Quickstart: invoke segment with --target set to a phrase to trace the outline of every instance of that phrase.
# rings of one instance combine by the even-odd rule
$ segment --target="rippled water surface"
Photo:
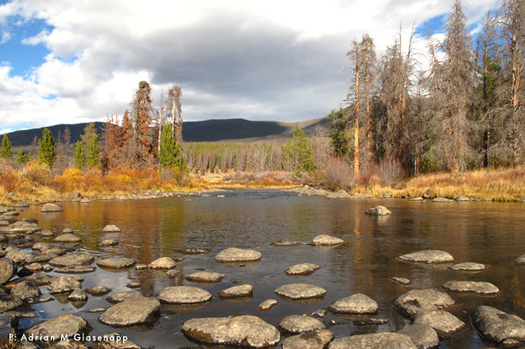
[[[183,257],[181,264],[185,275],[201,270],[218,272],[227,275],[219,284],[198,284],[215,296],[209,304],[188,312],[175,307],[163,306],[160,318],[154,325],[117,330],[98,322],[99,313],[86,313],[90,309],[110,306],[104,297],[90,296],[87,303],[72,303],[63,298],[33,306],[44,319],[67,313],[74,313],[86,319],[94,328],[90,335],[100,335],[117,331],[142,347],[161,348],[198,347],[186,339],[180,330],[181,324],[189,318],[253,314],[276,326],[284,316],[294,314],[309,314],[318,309],[325,308],[338,299],[357,293],[364,293],[380,303],[379,313],[373,316],[341,317],[329,313],[323,320],[337,338],[362,333],[397,331],[410,323],[392,307],[396,297],[413,288],[440,288],[444,282],[452,280],[477,280],[491,282],[500,288],[500,294],[491,297],[451,294],[458,304],[451,312],[467,323],[468,329],[442,342],[441,348],[479,348],[491,345],[481,340],[470,324],[469,316],[477,306],[484,304],[524,317],[525,267],[513,263],[514,259],[525,253],[525,204],[480,202],[450,203],[415,202],[398,199],[350,200],[298,195],[280,191],[231,190],[219,193],[225,198],[218,198],[217,193],[204,197],[199,196],[131,201],[95,201],[90,204],[62,203],[63,212],[42,214],[37,206],[26,210],[19,216],[37,218],[41,227],[57,233],[69,226],[83,239],[81,249],[99,258],[114,256],[136,258],[139,263],[148,263],[161,256]],[[103,284],[113,289],[113,293],[131,290],[125,286],[131,280],[140,280],[143,286],[136,291],[148,296],[156,296],[162,288],[175,285],[194,285],[182,278],[168,279],[164,272],[127,270],[117,272],[98,268],[94,273],[83,274],[83,288]],[[448,270],[448,265],[429,265],[404,263],[395,260],[399,255],[424,249],[441,249],[451,253],[457,262],[476,262],[488,264],[490,268],[481,272],[460,272]],[[326,288],[328,295],[312,304],[302,304],[279,298],[274,292],[278,286],[296,282],[310,283]],[[242,267],[219,264],[214,261],[215,254],[228,247],[258,249],[264,257],[259,263]],[[310,242],[317,234],[327,234],[347,240],[345,244],[332,248],[319,248],[309,245],[278,247],[270,243],[282,239]],[[232,301],[221,300],[216,293],[240,282],[254,285],[254,298]],[[300,278],[287,276],[283,271],[292,265],[305,262],[315,263],[322,267],[312,275]],[[364,215],[366,209],[382,204],[392,211],[392,216],[378,217]],[[260,312],[257,305],[269,298],[279,299],[279,304],[270,311]],[[97,242],[106,237],[116,238],[120,243],[117,247],[98,249]],[[104,234],[101,229],[108,224],[115,224],[123,230],[120,234]],[[393,276],[408,277],[413,283],[407,287],[399,285],[388,279]],[[185,255],[181,252],[188,248],[210,249],[210,253],[199,255]],[[385,325],[365,324],[369,318],[389,320]]]

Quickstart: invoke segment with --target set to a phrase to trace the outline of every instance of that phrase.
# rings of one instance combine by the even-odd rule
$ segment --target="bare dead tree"
[[[177,143],[181,146],[183,141],[182,136],[182,128],[183,126],[181,100],[181,88],[177,83],[169,90],[168,97],[168,106],[169,110],[168,113],[168,117],[171,117],[172,128],[174,131],[174,136]]]

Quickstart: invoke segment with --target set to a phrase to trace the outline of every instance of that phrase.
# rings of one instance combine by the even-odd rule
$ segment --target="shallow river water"
[[[285,315],[309,314],[353,293],[365,293],[381,305],[377,315],[356,317],[340,317],[329,312],[323,320],[337,338],[364,333],[396,331],[411,323],[393,307],[393,302],[399,296],[412,288],[440,288],[444,282],[452,280],[475,280],[492,282],[501,290],[496,296],[462,295],[449,292],[458,305],[448,310],[467,324],[467,329],[443,341],[440,348],[473,348],[490,347],[490,343],[483,341],[472,327],[469,316],[480,305],[485,304],[525,318],[525,266],[514,264],[513,260],[525,253],[525,205],[518,203],[466,202],[441,203],[417,202],[400,199],[376,199],[356,200],[297,195],[284,191],[229,190],[207,196],[138,200],[94,201],[90,204],[64,203],[62,213],[41,213],[38,206],[22,211],[21,217],[38,218],[40,227],[57,233],[69,226],[83,239],[80,250],[94,255],[96,259],[112,256],[129,257],[146,264],[162,256],[181,257],[184,275],[203,270],[219,272],[227,276],[217,284],[197,284],[215,296],[206,306],[191,309],[163,306],[159,319],[152,325],[123,329],[110,327],[99,322],[100,313],[87,313],[88,309],[111,306],[103,297],[89,296],[88,302],[72,303],[63,297],[32,306],[42,318],[47,319],[66,313],[73,313],[86,319],[93,328],[90,335],[101,335],[117,331],[143,348],[172,348],[199,347],[181,334],[180,325],[189,318],[252,314],[276,326]],[[164,287],[178,285],[196,285],[179,277],[171,280],[163,272],[129,269],[125,271],[115,271],[98,268],[95,272],[83,274],[83,288],[98,285],[107,285],[113,293],[131,290],[125,286],[133,279],[143,283],[136,291],[148,296],[156,296]],[[396,256],[424,249],[440,249],[451,253],[457,262],[476,262],[488,264],[488,269],[480,272],[461,272],[449,270],[447,265],[411,264],[397,261]],[[329,292],[325,297],[309,304],[293,302],[279,297],[274,292],[280,285],[303,282],[321,286]],[[219,264],[212,259],[219,251],[230,247],[257,249],[264,255],[260,262],[242,267]],[[332,248],[321,248],[310,245],[280,247],[270,244],[281,239],[309,242],[318,234],[327,234],[347,240],[345,244]],[[253,298],[234,301],[221,300],[216,293],[240,282],[254,285]],[[322,268],[311,275],[299,278],[287,276],[283,271],[290,266],[305,262],[317,263]],[[392,216],[378,217],[363,214],[367,209],[382,204],[392,211]],[[265,312],[258,311],[258,304],[269,298],[279,299],[279,305]],[[119,240],[119,246],[100,249],[96,243],[107,236]],[[101,229],[108,224],[116,224],[123,231],[118,234],[104,234]],[[189,248],[210,249],[210,253],[199,255],[183,255],[182,251]],[[390,280],[394,275],[412,280],[411,286],[402,286]],[[366,323],[370,318],[389,320],[381,325]],[[28,326],[34,320],[25,320],[21,325]]]

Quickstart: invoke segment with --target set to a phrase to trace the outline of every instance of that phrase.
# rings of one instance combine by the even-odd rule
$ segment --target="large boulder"
[[[411,316],[421,311],[430,310],[434,310],[453,305],[456,302],[446,293],[431,289],[415,289],[407,292],[397,298],[394,305],[403,313],[409,316]]]
[[[26,330],[25,335],[37,337],[43,336],[54,337],[58,341],[63,336],[70,338],[77,334],[88,333],[91,329],[91,327],[87,321],[80,317],[69,314],[62,315],[32,327]]]
[[[251,297],[253,294],[253,287],[252,285],[244,284],[245,285],[240,285],[234,286],[224,290],[218,292],[218,296],[221,298],[232,298]]]
[[[408,336],[397,333],[385,332],[387,333],[379,333],[358,335],[334,340],[329,346],[328,349],[346,349],[350,348],[355,349],[416,349],[416,346],[412,342]]]
[[[11,290],[11,294],[19,297],[22,299],[26,299],[40,296],[40,291],[38,286],[34,283],[30,281],[23,281],[15,284]]]
[[[234,317],[224,318],[203,318],[191,319],[185,322],[182,326],[182,330],[186,336],[192,339],[203,343],[236,346],[240,346],[254,348],[267,348],[275,346],[280,340],[281,336],[278,329],[257,317],[248,315]]]
[[[367,296],[363,294],[359,293],[339,300],[335,302],[330,306],[330,310],[336,313],[364,314],[372,314],[377,312],[379,308],[378,304],[374,300]]]
[[[220,252],[216,255],[214,259],[218,262],[226,262],[224,263],[233,262],[242,262],[257,261],[262,259],[262,255],[260,252],[253,250],[234,248],[229,248]]]
[[[299,300],[324,297],[327,292],[324,288],[317,286],[308,284],[296,283],[288,284],[281,286],[275,290],[275,293],[281,296],[295,300]]]
[[[443,284],[444,288],[450,291],[459,292],[473,293],[489,295],[490,294],[495,294],[499,292],[499,288],[492,284],[492,283],[480,281],[448,281]]]
[[[411,262],[426,263],[449,263],[454,261],[454,257],[447,252],[439,250],[425,250],[403,255],[398,257],[398,260]]]
[[[165,303],[178,304],[190,304],[201,303],[206,302],[212,299],[212,295],[207,291],[203,289],[195,287],[187,286],[174,286],[170,287],[167,287],[160,291],[158,298],[161,302]]]
[[[515,315],[509,314],[495,308],[488,306],[479,306],[472,316],[473,325],[482,336],[504,347],[518,346],[525,342],[525,320]]]
[[[316,318],[310,316],[294,315],[289,315],[282,319],[282,320],[279,324],[280,327],[287,332],[291,333],[296,334],[303,332],[316,330],[321,329],[326,329],[326,325],[320,320]]]
[[[210,283],[220,282],[225,276],[226,275],[218,273],[212,272],[197,272],[186,276],[185,279],[189,281],[195,282]]]
[[[107,309],[98,319],[103,323],[112,326],[128,326],[153,322],[157,319],[160,309],[160,303],[157,299],[149,297],[144,297],[137,299],[128,301],[124,301],[116,304]]]

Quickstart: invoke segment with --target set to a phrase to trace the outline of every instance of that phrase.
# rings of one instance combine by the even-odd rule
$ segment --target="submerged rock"
[[[479,271],[484,270],[488,267],[485,264],[469,262],[463,262],[465,263],[461,263],[455,264],[449,267],[449,269],[456,271]]]
[[[421,311],[428,310],[434,310],[452,305],[456,302],[446,293],[431,289],[415,289],[407,292],[397,298],[395,302],[395,306],[406,315],[411,316]]]
[[[191,319],[185,322],[182,326],[182,330],[186,336],[203,343],[210,344],[221,344],[235,346],[240,346],[254,348],[268,348],[274,346],[280,341],[281,337],[279,332],[276,328],[257,317],[248,315],[228,318],[203,318]]]
[[[321,267],[315,264],[311,263],[301,263],[303,264],[298,264],[290,267],[284,272],[288,275],[295,276],[300,276],[309,275],[313,273],[317,270],[321,268]]]
[[[324,288],[317,286],[308,284],[296,283],[284,285],[276,289],[275,293],[284,297],[296,300],[315,298],[320,298],[324,296],[327,292]]]
[[[120,228],[115,225],[107,225],[103,228],[103,232],[120,232],[121,230]]]
[[[85,291],[81,289],[75,289],[68,297],[68,299],[74,301],[83,301],[88,299],[88,297]]]
[[[41,295],[41,293],[38,286],[34,283],[30,281],[23,281],[14,285],[12,289],[11,290],[11,294],[19,297],[22,299],[37,297]]]
[[[411,284],[411,280],[407,279],[408,278],[398,277],[392,277],[389,279],[395,282],[404,286],[407,286]]]
[[[321,329],[326,329],[326,325],[320,320],[316,318],[308,316],[296,315],[290,315],[283,318],[279,325],[282,329],[290,333],[297,334],[303,332],[316,330]]]
[[[240,285],[232,287],[229,288],[218,292],[218,296],[221,298],[232,298],[251,297],[253,294],[253,286],[251,285],[246,284],[244,285]]]
[[[312,240],[312,244],[315,245],[338,245],[344,243],[345,241],[339,238],[327,235],[322,234],[317,236]]]
[[[87,333],[91,330],[91,327],[87,321],[80,317],[69,314],[65,314],[44,322],[32,327],[25,331],[26,336],[33,336],[37,337],[44,336],[55,337],[58,341],[63,336],[70,338],[76,334]]]
[[[55,270],[58,273],[86,273],[93,272],[96,268],[93,266],[69,266],[67,267],[59,268]]]
[[[380,215],[378,216],[390,215],[391,213],[392,212],[385,207],[383,206],[378,206],[373,208],[368,209],[365,213],[371,215]]]
[[[525,264],[525,254],[521,256],[514,260],[515,263],[520,264]]]
[[[60,235],[53,239],[53,242],[68,243],[77,243],[82,241],[82,238],[78,237],[75,235],[71,233],[68,233]]]
[[[273,244],[271,245],[280,246],[285,246],[283,247],[289,246],[306,245],[304,242],[294,241],[287,240],[283,239],[271,243]]]
[[[129,326],[139,324],[147,323],[155,321],[160,310],[160,303],[157,299],[149,297],[141,297],[143,298],[120,302],[107,309],[99,318],[102,323],[113,326]]]
[[[481,294],[495,294],[499,292],[499,288],[492,284],[492,283],[480,281],[449,281],[443,284],[443,286],[445,289],[456,292],[465,292]]]
[[[466,324],[456,317],[450,313],[446,311],[442,310],[433,310],[431,311],[425,311],[419,312],[415,315],[414,324],[420,324],[427,325],[431,327],[437,332],[440,337],[446,337],[452,334],[460,331],[466,328]]]
[[[377,312],[379,308],[378,304],[374,300],[367,296],[363,294],[359,293],[339,300],[335,302],[330,306],[330,310],[336,313],[363,314],[372,314]]]
[[[166,287],[159,293],[158,298],[161,302],[165,303],[178,304],[190,304],[201,303],[206,302],[212,299],[212,295],[207,291],[203,289],[195,287],[187,286],[175,286],[171,287]]]
[[[0,313],[18,308],[19,307],[23,304],[23,300],[19,297],[15,295],[4,294],[0,294]]]
[[[57,293],[62,293],[72,291],[76,289],[81,289],[81,282],[74,278],[69,276],[61,275],[52,281],[48,288],[52,294]]]
[[[112,239],[104,239],[106,240],[101,240],[99,243],[99,247],[103,247],[114,246],[118,245],[120,243],[116,240]]]
[[[472,316],[473,324],[477,331],[484,337],[500,345],[507,346],[515,346],[525,342],[525,320],[515,315],[509,314],[495,308],[488,306],[479,306]]]
[[[106,294],[110,292],[111,290],[111,289],[104,285],[96,285],[98,286],[94,286],[86,288],[85,291],[86,292],[92,295],[97,296],[101,296]]]
[[[416,348],[408,336],[402,334],[389,332],[379,333],[358,335],[334,340],[329,346],[328,349],[346,349],[350,348],[355,349],[416,349]]]
[[[454,262],[454,257],[447,252],[439,250],[425,250],[407,254],[398,257],[398,260],[413,262],[426,263],[445,263]]]
[[[106,299],[108,302],[113,303],[117,303],[130,300],[128,301],[140,300],[145,297],[142,295],[135,292],[127,291],[125,292],[121,292],[114,294],[107,298]]]
[[[288,337],[283,341],[282,348],[285,349],[322,349],[327,347],[334,337],[333,333],[328,330],[324,329],[320,329],[318,330],[310,331],[299,334],[294,336]]]
[[[218,262],[240,262],[257,261],[262,259],[262,255],[260,252],[253,250],[234,248],[229,248],[220,252],[216,255],[214,259]]]
[[[413,324],[404,328],[397,332],[397,333],[405,335],[409,337],[414,345],[419,349],[424,349],[437,348],[440,343],[439,338],[435,330],[431,327],[427,325],[421,324]]]

